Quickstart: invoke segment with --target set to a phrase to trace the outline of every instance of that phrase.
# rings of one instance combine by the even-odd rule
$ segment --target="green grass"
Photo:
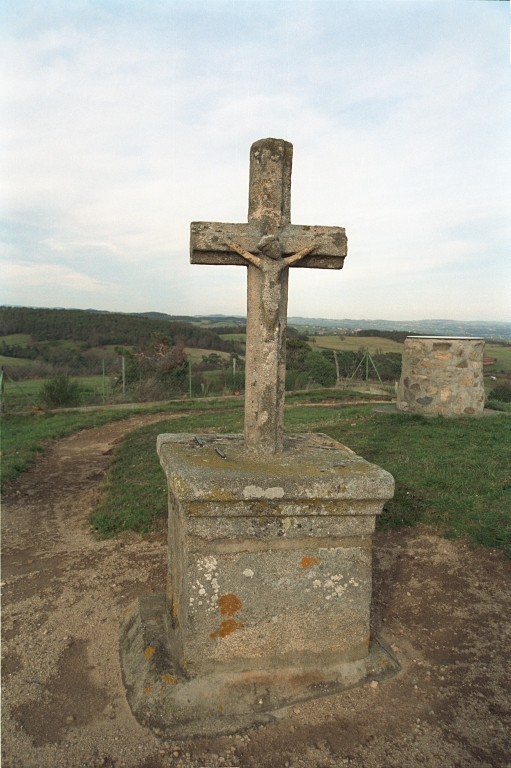
[[[380,337],[363,337],[347,336],[343,338],[339,335],[319,336],[314,337],[316,342],[309,342],[313,347],[321,349],[331,349],[339,351],[358,351],[361,347],[365,349],[368,348],[370,353],[374,354],[377,350],[383,353],[392,352],[397,352],[402,355],[404,344]]]
[[[371,406],[337,406],[290,407],[286,412],[286,428],[288,432],[325,432],[351,448],[368,460],[378,464],[393,474],[396,480],[395,498],[387,503],[378,524],[380,528],[392,528],[421,522],[432,526],[448,537],[465,536],[473,542],[501,549],[511,558],[511,443],[510,438],[511,416],[471,419],[425,419],[420,416],[395,415],[374,413]],[[166,515],[166,482],[155,452],[156,435],[163,432],[199,432],[203,431],[236,432],[242,429],[242,408],[235,408],[158,423],[132,432],[118,450],[105,486],[106,494],[90,520],[93,528],[103,535],[111,535],[127,529],[143,532],[162,525]]]
[[[109,421],[116,421],[125,418],[133,413],[124,411],[105,411],[82,414],[48,414],[40,413],[28,416],[20,415],[9,415],[4,417],[1,423],[2,451],[2,488],[10,480],[27,471],[36,459],[38,453],[43,452],[48,441],[66,437],[81,429],[99,426]]]
[[[435,527],[449,537],[466,536],[474,542],[504,550],[507,557],[511,556],[511,416],[468,419],[426,419],[420,416],[374,414],[367,411],[352,420],[348,413],[341,419],[339,425],[325,429],[332,437],[346,443],[355,451],[389,471],[396,478],[396,493],[394,499],[388,503],[380,520],[380,526],[393,527],[421,522]]]
[[[0,355],[0,365],[13,367],[14,366],[28,366],[33,365],[35,361],[24,358],[19,358],[11,357]]]
[[[205,407],[203,402],[184,401],[163,406],[144,407],[114,410],[96,411],[85,413],[65,413],[37,412],[27,415],[7,414],[0,420],[2,452],[1,483],[3,488],[8,482],[29,469],[36,459],[38,454],[43,452],[50,441],[68,436],[79,430],[101,426],[106,423],[121,420],[140,413],[175,412],[201,410]],[[239,400],[234,399],[219,401],[212,399],[206,406],[213,411],[220,409],[224,411],[230,408],[240,409]]]
[[[0,336],[0,342],[4,342],[9,345],[27,346],[32,340],[30,334],[18,333],[20,334],[16,334],[6,335]]]
[[[496,344],[486,343],[484,353],[485,357],[496,358],[497,362],[494,366],[485,366],[485,370],[493,372],[494,370],[501,371],[511,371],[511,345],[507,346],[503,346]]]
[[[90,517],[90,523],[97,532],[104,535],[116,534],[124,530],[132,530],[143,533],[157,527],[167,516],[167,482],[156,455],[156,435],[166,432],[237,432],[243,430],[243,408],[233,409],[194,415],[152,425],[131,432],[117,451],[114,462],[107,475],[105,485],[106,495]]]

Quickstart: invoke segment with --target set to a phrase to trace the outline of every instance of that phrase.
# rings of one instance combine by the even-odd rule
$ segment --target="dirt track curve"
[[[2,636],[3,708],[3,768],[92,768],[96,766],[142,768],[239,766],[245,768],[327,768],[348,765],[360,768],[470,768],[511,767],[510,644],[510,568],[498,552],[483,549],[471,550],[464,542],[443,540],[424,527],[378,534],[375,539],[374,629],[392,646],[403,671],[389,682],[306,703],[291,709],[272,725],[229,737],[180,743],[160,738],[134,721],[126,702],[119,669],[117,635],[122,612],[135,597],[163,590],[165,578],[166,537],[162,534],[98,542],[83,524],[98,494],[114,448],[128,430],[170,416],[152,414],[84,431],[53,444],[30,471],[10,484],[3,498],[3,613]]]

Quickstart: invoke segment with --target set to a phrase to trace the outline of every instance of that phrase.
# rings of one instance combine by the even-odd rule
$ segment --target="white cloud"
[[[450,315],[451,296],[429,288],[449,272],[463,289],[464,314],[478,309],[482,283],[488,283],[493,299],[484,316],[501,320],[508,316],[507,277],[502,272],[509,179],[507,17],[497,3],[301,2],[173,2],[116,4],[20,2],[2,48],[5,62],[8,116],[1,127],[10,164],[6,172],[7,222],[13,231],[9,253],[12,264],[52,264],[61,271],[57,304],[66,306],[68,289],[89,306],[92,291],[101,293],[111,309],[243,313],[245,270],[199,269],[188,264],[188,233],[190,220],[245,221],[247,206],[249,145],[257,139],[271,134],[294,141],[293,220],[299,223],[337,224],[347,227],[350,254],[339,282],[322,273],[297,277],[290,297],[294,314],[306,314],[306,307],[322,305],[324,316],[347,316],[340,299],[345,287],[357,285],[350,312],[354,316],[396,314],[397,304],[417,317]],[[412,274],[416,281],[403,294],[402,283]],[[22,284],[18,282],[19,304],[24,302]],[[69,275],[91,275],[82,283]]]
[[[25,264],[12,262],[2,265],[2,280],[5,291],[38,286],[50,286],[54,289],[59,288],[69,289],[73,291],[96,293],[115,293],[117,289],[114,285],[101,281],[62,265],[54,264]]]

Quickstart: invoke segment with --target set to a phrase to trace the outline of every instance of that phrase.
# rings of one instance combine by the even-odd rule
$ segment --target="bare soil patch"
[[[374,631],[392,647],[403,668],[397,677],[374,688],[368,686],[287,709],[274,724],[228,737],[182,743],[163,739],[134,721],[125,698],[118,661],[118,629],[123,612],[135,597],[163,590],[166,567],[166,534],[98,541],[83,524],[100,492],[101,482],[115,447],[127,430],[171,416],[167,414],[151,414],[81,432],[54,444],[30,471],[10,484],[3,499],[3,614],[2,635],[3,709],[3,768],[92,768],[97,766],[143,768],[239,766],[245,768],[322,768],[349,765],[359,768],[429,767],[444,768],[511,766],[511,716],[509,671],[510,599],[510,566],[497,551],[471,548],[464,541],[446,541],[424,527],[380,533],[375,536]]]

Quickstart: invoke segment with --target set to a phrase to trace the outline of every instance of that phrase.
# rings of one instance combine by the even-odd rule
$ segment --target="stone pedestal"
[[[484,338],[418,336],[406,337],[402,362],[402,371],[397,394],[397,409],[402,411],[445,416],[480,414],[484,408],[483,354],[484,350]]]
[[[223,733],[272,719],[276,710],[301,700],[337,691],[394,673],[397,664],[369,635],[369,613],[371,593],[371,541],[376,519],[385,501],[393,496],[393,477],[324,435],[307,435],[285,438],[285,451],[271,457],[246,456],[241,435],[201,436],[205,446],[201,448],[191,435],[159,435],[158,452],[169,483],[169,557],[167,593],[136,601],[128,610],[121,631],[121,663],[131,709],[139,720],[177,736]]]

